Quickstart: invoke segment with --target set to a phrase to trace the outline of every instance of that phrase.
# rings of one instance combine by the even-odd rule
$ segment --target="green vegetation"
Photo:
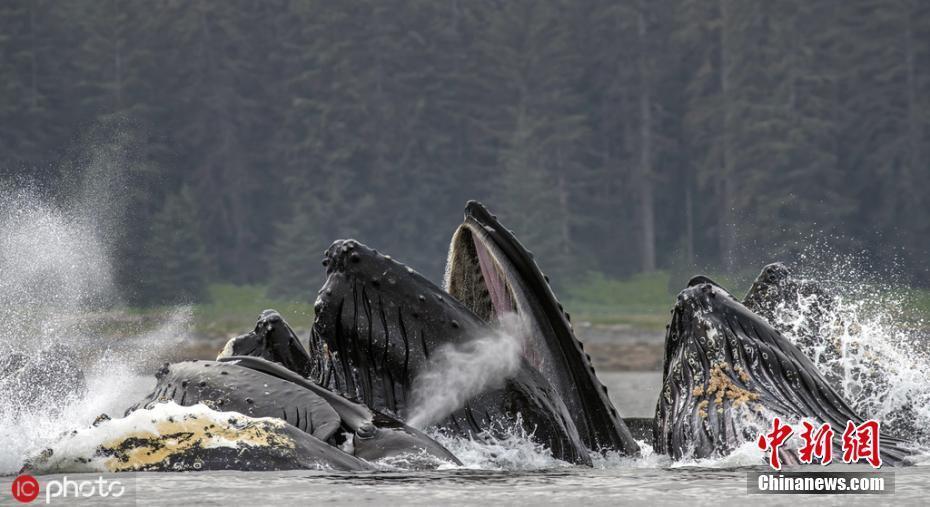
[[[662,329],[667,322],[669,310],[674,303],[674,295],[669,290],[669,274],[665,272],[656,272],[647,274],[640,274],[624,280],[610,279],[601,274],[589,273],[583,282],[568,287],[563,305],[572,313],[574,323],[587,321],[595,324],[625,324],[640,328],[651,330]]]
[[[666,272],[655,272],[622,279],[612,279],[601,274],[589,273],[583,281],[560,291],[562,303],[571,314],[574,323],[588,322],[596,326],[610,326],[619,325],[652,332],[660,332],[668,322],[670,310],[674,304],[675,296],[687,280],[680,280]],[[269,297],[267,287],[257,285],[239,286],[228,284],[214,284],[209,287],[210,302],[193,306],[194,333],[218,341],[228,337],[250,331],[260,311],[270,308],[277,309],[304,338],[313,321],[313,309],[311,303],[288,297]],[[901,308],[902,323],[911,321],[923,326],[930,315],[930,289],[907,288],[896,294],[889,294],[889,300],[904,303]],[[748,284],[734,284],[725,277],[715,276],[714,278],[740,296]],[[136,309],[132,314],[144,318],[161,315],[165,308]],[[117,321],[114,325],[115,332],[122,329]]]
[[[616,280],[592,274],[584,282],[568,288],[562,302],[571,313],[575,322],[586,321],[596,325],[623,324],[646,330],[661,330],[667,322],[669,310],[674,302],[674,294],[668,292],[669,275],[663,272],[646,275],[638,275],[628,280]],[[313,314],[312,303],[304,303],[295,298],[269,296],[265,286],[239,286],[228,284],[214,284],[209,287],[210,302],[193,305],[194,330],[197,334],[212,338],[222,338],[251,331],[258,315],[264,309],[273,308],[281,312],[292,327],[301,331],[302,337],[312,324]]]
[[[209,271],[203,237],[196,219],[196,203],[193,195],[188,187],[183,187],[178,193],[169,195],[162,210],[154,216],[150,235],[145,244],[144,256],[146,272],[158,275],[144,278],[145,294],[148,302],[161,303],[176,301],[206,301],[206,283],[208,279]]]
[[[912,289],[907,293],[906,304],[906,311],[917,318],[923,320],[926,325],[930,319],[930,290],[924,289]]]
[[[598,273],[590,273],[580,282],[567,287],[563,304],[572,312],[573,320],[579,322],[583,321],[606,325],[621,324],[648,330],[661,330],[668,323],[669,313],[674,304],[677,293],[684,288],[690,277],[698,272],[684,274],[658,271],[622,279],[610,278]],[[711,275],[710,277],[740,297],[749,285],[745,280],[752,280],[755,275],[747,272],[738,276]]]
[[[670,291],[670,275],[664,271],[648,274],[636,275],[628,279],[612,279],[600,274],[590,273],[582,283],[572,285],[564,290],[562,302],[576,323],[586,321],[596,325],[609,325],[622,324],[645,330],[660,330],[664,328],[677,291]],[[307,330],[312,325],[313,317],[312,303],[305,303],[291,297],[270,297],[265,286],[237,286],[229,284],[213,284],[209,288],[210,302],[194,305],[195,331],[199,334],[212,337],[223,337],[251,330],[258,315],[263,309],[274,308],[280,312],[295,329]]]
[[[227,284],[217,284],[209,286],[210,302],[193,306],[194,328],[196,333],[210,337],[224,337],[245,333],[252,330],[261,311],[272,308],[280,312],[292,327],[300,331],[310,330],[313,319],[312,303],[303,303],[290,299],[269,297],[266,288],[261,286],[238,286]]]

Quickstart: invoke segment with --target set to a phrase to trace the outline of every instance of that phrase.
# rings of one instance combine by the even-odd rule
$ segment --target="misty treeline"
[[[930,149],[930,3],[918,0],[584,0],[122,1],[5,1],[0,4],[0,164],[4,177],[54,181],[93,151],[120,148],[133,179],[126,192],[126,232],[121,236],[118,272],[136,303],[200,297],[207,282],[266,284],[275,292],[312,300],[321,278],[320,254],[333,239],[353,236],[439,280],[449,239],[467,199],[481,199],[518,233],[556,283],[563,284],[593,271],[615,276],[682,266],[731,270],[793,255],[822,240],[840,252],[853,252],[878,266],[903,266],[914,283],[928,284]]]

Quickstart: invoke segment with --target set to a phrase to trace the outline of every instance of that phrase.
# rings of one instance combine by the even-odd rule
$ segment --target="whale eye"
[[[369,439],[374,437],[377,431],[376,427],[371,424],[365,424],[356,429],[356,437],[363,440]]]

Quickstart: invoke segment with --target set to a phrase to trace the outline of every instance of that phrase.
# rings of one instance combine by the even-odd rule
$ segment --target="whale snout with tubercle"
[[[705,311],[710,311],[715,305],[716,298],[725,298],[732,299],[732,296],[725,290],[711,280],[705,277],[696,277],[688,284],[690,285],[678,294],[675,306],[672,311],[678,313],[692,314]]]
[[[393,259],[390,255],[383,254],[354,239],[344,239],[333,242],[325,251],[322,263],[326,270],[327,276],[337,273],[349,275],[366,281],[377,287],[383,282],[392,283],[397,283],[400,279],[411,276],[422,278],[414,269]]]

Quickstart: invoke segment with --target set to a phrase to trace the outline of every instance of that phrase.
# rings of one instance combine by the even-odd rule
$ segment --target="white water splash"
[[[121,229],[127,167],[118,142],[115,146],[94,147],[101,153],[90,158],[90,166],[73,177],[58,192],[0,182],[0,261],[0,359],[20,353],[32,371],[55,371],[61,365],[71,365],[83,371],[88,389],[61,397],[68,384],[59,382],[57,386],[37,385],[30,379],[17,378],[17,370],[0,372],[5,389],[17,389],[17,397],[8,392],[0,400],[0,474],[18,471],[25,457],[40,450],[62,432],[87,425],[103,412],[115,417],[150,388],[155,380],[138,373],[167,356],[188,333],[191,319],[191,308],[170,309],[163,316],[145,320],[125,312],[114,280],[112,260]],[[28,396],[29,407],[19,403]],[[56,345],[55,354],[47,353],[52,345]]]
[[[592,464],[594,468],[601,469],[630,468],[660,468],[670,466],[672,462],[669,456],[655,453],[653,446],[651,441],[636,440],[640,450],[640,457],[632,457],[624,455],[616,451],[608,451],[603,453],[591,452]]]
[[[441,430],[435,430],[429,435],[445,447],[462,462],[462,466],[446,465],[440,468],[461,468],[473,470],[535,470],[570,467],[575,465],[555,458],[546,446],[535,441],[532,433],[526,431],[519,413],[514,420],[506,423],[497,422],[493,430],[485,432],[475,438],[450,436]]]
[[[5,328],[4,333],[8,341],[17,336],[15,342],[5,344],[20,349],[33,350],[46,344],[45,338],[57,334],[63,335],[72,331],[72,321],[85,308],[104,308],[115,291],[106,246],[97,235],[92,223],[78,214],[57,208],[42,200],[33,189],[4,189],[5,200],[0,204],[0,306],[0,321]]]
[[[881,420],[883,427],[891,434],[926,445],[930,443],[930,363],[926,343],[927,322],[903,319],[901,310],[907,303],[898,287],[835,279],[823,283],[829,295],[798,295],[797,300],[781,303],[775,309],[775,325],[810,358],[831,384],[862,415]]]
[[[507,314],[500,319],[498,328],[488,336],[476,337],[464,343],[447,345],[437,350],[424,371],[414,380],[412,392],[412,407],[408,425],[417,428],[424,428],[441,420],[463,406],[467,400],[489,389],[500,385],[519,368],[522,351],[523,322],[515,314]]]

